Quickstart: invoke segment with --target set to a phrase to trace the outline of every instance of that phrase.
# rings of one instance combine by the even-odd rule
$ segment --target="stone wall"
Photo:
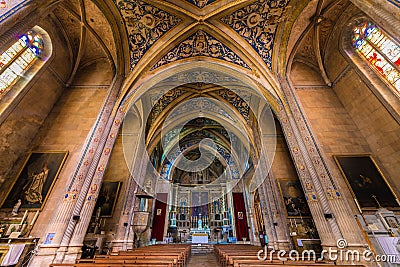
[[[279,124],[280,123],[276,123],[276,128],[277,134],[275,155],[271,166],[271,170],[273,175],[275,179],[296,179],[298,178],[287,144],[281,128]]]
[[[45,230],[53,213],[56,209],[61,198],[64,194],[69,180],[75,169],[80,158],[79,158],[82,146],[88,134],[96,119],[107,93],[107,89],[89,89],[91,88],[78,89],[70,88],[65,90],[62,96],[50,113],[39,133],[35,141],[35,150],[67,150],[69,153],[66,161],[50,194],[46,204],[33,230],[31,235],[40,237]]]
[[[361,154],[370,152],[369,146],[361,132],[348,113],[333,90],[329,87],[316,89],[301,89],[296,91],[297,95],[300,100],[303,111],[320,149],[325,156],[326,163],[332,176],[335,177],[335,182],[343,189],[342,193],[347,199],[352,199],[352,196],[343,177],[342,177],[334,159],[334,155]],[[353,202],[351,202],[352,211],[357,212],[357,208]]]
[[[122,225],[118,226],[120,222],[120,217],[128,214],[124,214],[124,207],[127,190],[130,176],[128,168],[126,162],[124,154],[124,149],[122,143],[123,136],[119,135],[114,146],[103,182],[121,182],[120,190],[115,203],[115,207],[113,211],[113,216],[109,218],[105,218],[105,222],[101,228],[101,230],[106,232],[107,237],[107,241],[112,241],[117,233],[118,227],[125,227]]]
[[[329,74],[335,82],[333,88],[326,86],[314,87],[315,81],[320,79],[319,75],[312,76],[316,72],[310,71],[304,75],[305,66],[300,72],[298,66],[292,70],[291,78],[296,89],[296,93],[304,114],[326,160],[327,165],[336,181],[343,190],[343,194],[349,199],[353,198],[334,160],[333,155],[355,155],[370,154],[376,162],[393,188],[399,188],[400,183],[394,179],[399,175],[398,165],[400,160],[400,142],[398,142],[400,135],[400,127],[383,105],[367,86],[361,77],[351,67],[346,71],[346,61],[338,50],[329,52],[327,65]],[[357,208],[354,202],[350,201],[352,209],[357,214]],[[306,82],[304,77],[308,77],[311,85],[305,86]]]
[[[399,197],[400,182],[397,178],[400,174],[399,166],[400,162],[400,126],[384,106],[360,78],[354,70],[349,70],[335,86],[334,90],[350,116],[359,129],[369,146],[371,151],[372,157],[376,160],[379,167],[389,182],[394,187]],[[355,150],[351,153],[358,153],[363,151]]]
[[[0,190],[7,190],[14,181],[29,152],[32,148],[32,142],[41,126],[55,103],[63,92],[64,86],[63,82],[67,77],[72,62],[68,58],[68,53],[67,49],[64,45],[65,41],[54,28],[50,19],[45,19],[39,24],[50,36],[53,49],[51,52],[51,56],[44,65],[25,87],[21,94],[26,93],[21,99],[19,95],[8,107],[9,111],[0,114],[1,119],[0,130],[2,134],[0,140],[0,154],[5,156],[0,157],[0,164],[2,167],[0,170]],[[5,194],[0,195],[0,203],[4,200]],[[32,67],[34,70],[37,64]]]
[[[379,78],[375,77],[369,78],[360,74],[361,72],[357,70],[357,65],[344,50],[353,48],[348,43],[348,47],[339,47],[342,43],[342,39],[345,32],[352,32],[345,28],[348,23],[341,23],[333,33],[329,43],[324,54],[324,59],[328,75],[333,82],[334,80],[333,90],[342,105],[354,124],[359,130],[362,138],[368,147],[356,147],[347,153],[356,154],[366,152],[370,153],[391,185],[399,197],[400,182],[397,178],[400,173],[398,166],[400,162],[400,142],[398,142],[400,135],[400,124],[392,117],[400,114],[392,114],[386,109],[384,104],[372,91],[382,92],[382,94],[389,95],[389,91],[394,89],[386,85]],[[370,79],[376,81],[376,79],[383,87],[378,89],[368,87],[366,82]],[[351,57],[359,57],[356,53]],[[368,64],[360,60],[361,64]]]

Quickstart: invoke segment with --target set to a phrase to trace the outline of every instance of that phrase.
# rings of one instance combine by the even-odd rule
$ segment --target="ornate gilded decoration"
[[[228,89],[223,89],[218,91],[218,95],[222,97],[235,107],[245,119],[247,121],[249,121],[250,108],[247,102],[245,102],[250,100],[248,99],[244,100],[234,92]]]
[[[400,8],[400,0],[388,0],[389,2],[393,4],[399,8]]]
[[[247,69],[251,69],[243,60],[230,49],[223,44],[219,41],[207,33],[201,30],[199,30],[177,46],[171,50],[152,67],[152,70],[169,63],[186,58],[197,56],[206,56],[216,58],[230,62],[231,62]]]
[[[151,46],[167,32],[182,20],[160,9],[141,1],[127,0],[120,0],[115,2],[120,11],[125,21],[128,33],[129,42],[131,54],[131,69],[134,68],[142,57]]]
[[[210,83],[216,84],[224,82],[240,83],[241,82],[237,79],[229,76],[218,74],[214,72],[210,72],[202,70],[196,70],[194,71],[182,73],[178,73],[175,75],[170,77],[165,81],[172,82],[178,82],[182,84],[189,83],[197,82]]]
[[[246,40],[258,53],[270,69],[272,69],[272,51],[274,42],[274,38],[277,26],[282,17],[284,10],[288,4],[288,0],[261,0],[236,11],[230,15],[222,18],[221,21],[228,25],[232,28]]]
[[[156,119],[168,105],[172,103],[174,100],[180,96],[185,93],[185,91],[178,88],[173,88],[175,89],[170,90],[167,92],[162,94],[160,98],[160,94],[152,95],[150,96],[153,108],[151,113],[149,117],[150,121],[149,125],[148,126],[152,125]]]
[[[185,0],[188,2],[200,8],[202,8],[216,1],[217,0]]]

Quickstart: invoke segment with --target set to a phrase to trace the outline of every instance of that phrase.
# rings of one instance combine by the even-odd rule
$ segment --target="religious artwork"
[[[20,208],[31,209],[41,209],[45,202],[63,165],[68,153],[67,151],[47,151],[45,152],[32,152],[27,159],[18,176],[13,186],[9,192],[7,197],[2,205],[2,208],[13,209],[13,214],[18,212]],[[20,200],[22,204],[18,204]]]
[[[238,219],[240,219],[240,220],[244,218],[243,213],[244,212],[238,212]]]
[[[208,192],[192,192],[192,216],[198,216],[202,215],[204,216],[208,216]]]
[[[15,232],[23,233],[25,230],[27,225],[26,222],[21,223],[20,221],[0,221],[0,237],[7,237],[11,234]]]
[[[162,209],[157,209],[156,214],[158,215],[156,216],[161,216],[162,212]]]
[[[204,56],[221,59],[238,65],[248,69],[251,69],[239,56],[230,49],[209,34],[201,30],[199,30],[170,51],[152,67],[152,70],[169,63],[179,60],[195,56]]]
[[[19,209],[22,204],[21,198],[20,200],[19,198],[16,204],[15,204],[12,210],[11,215],[13,216],[17,216],[19,211]]]
[[[43,244],[52,244],[52,242],[55,236],[55,233],[48,233],[46,236],[45,240]]]
[[[359,208],[362,209],[375,209],[381,207],[390,208],[399,207],[398,201],[390,187],[389,187],[385,178],[371,157],[367,155],[351,155],[347,156],[333,156],[342,173]]]
[[[96,204],[95,209],[93,210],[97,211],[100,207],[100,216],[103,217],[111,217],[113,213],[114,207],[116,203],[122,182],[103,182],[100,191]]]
[[[22,224],[22,225],[19,223],[15,223],[13,224],[9,224],[9,225],[5,234],[5,236],[9,236],[10,235],[14,232],[19,232],[19,233],[23,232],[26,226],[26,223]]]
[[[387,216],[386,215],[385,220],[387,224],[390,228],[398,228],[399,226],[398,222],[396,217],[392,216]]]
[[[280,190],[284,203],[288,217],[305,217],[312,216],[308,206],[304,193],[299,180],[297,179],[278,179],[278,183]]]

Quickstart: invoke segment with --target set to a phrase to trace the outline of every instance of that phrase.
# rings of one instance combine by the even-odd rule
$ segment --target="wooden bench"
[[[186,245],[181,244],[177,245],[159,245],[137,248],[127,251],[113,253],[110,255],[96,255],[94,259],[77,259],[74,263],[50,264],[51,267],[83,267],[87,266],[100,267],[120,267],[137,266],[168,267],[184,267],[190,254],[191,245]]]

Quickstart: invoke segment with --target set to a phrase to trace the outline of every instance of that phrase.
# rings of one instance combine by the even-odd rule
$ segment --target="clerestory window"
[[[1,54],[0,65],[0,100],[10,89],[11,91],[12,86],[16,83],[41,55],[44,47],[44,44],[42,36],[34,31],[35,30],[31,30],[21,36],[14,44]]]
[[[365,22],[353,28],[353,46],[361,57],[368,62],[371,67],[378,73],[380,77],[392,86],[396,92],[400,94],[400,46],[388,37],[381,29],[371,22]]]

